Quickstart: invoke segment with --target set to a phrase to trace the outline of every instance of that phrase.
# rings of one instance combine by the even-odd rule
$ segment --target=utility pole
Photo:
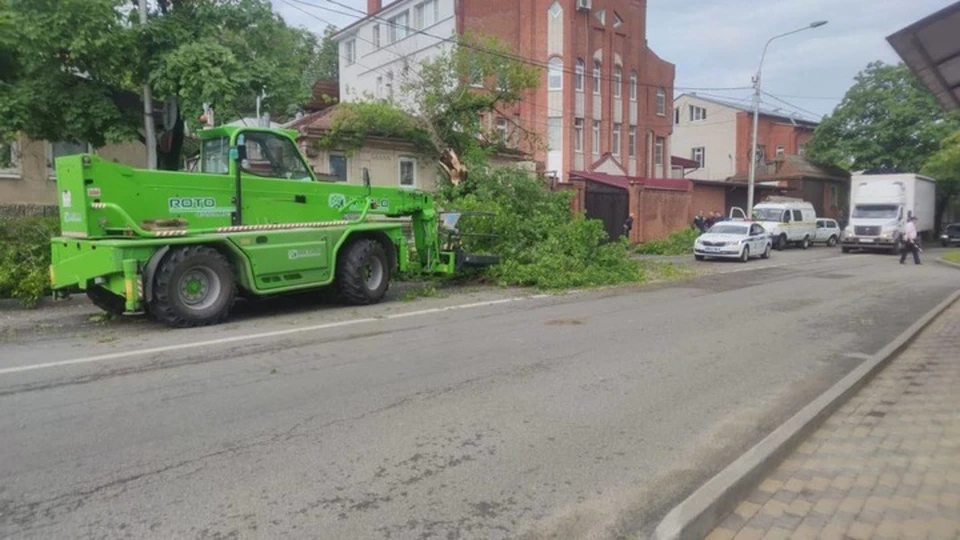
[[[148,81],[144,83],[143,90],[144,118],[145,141],[147,153],[147,169],[157,169],[157,149],[156,132],[153,115],[153,98],[152,91]],[[147,26],[147,0],[139,0],[139,20],[141,27]]]
[[[256,107],[257,127],[267,127],[270,125],[265,126],[261,114],[261,104],[263,99],[266,99],[268,96],[265,91],[265,87],[263,87],[260,94],[257,95],[256,100]]]
[[[754,85],[753,107],[752,138],[750,157],[750,163],[748,181],[748,199],[746,211],[747,217],[752,216],[754,201],[755,184],[758,155],[758,119],[760,111],[761,93],[761,80],[763,64],[768,47],[774,40],[800,32],[805,30],[817,28],[827,24],[827,21],[816,21],[804,27],[772,37],[766,43],[763,50],[759,66],[753,81]]]

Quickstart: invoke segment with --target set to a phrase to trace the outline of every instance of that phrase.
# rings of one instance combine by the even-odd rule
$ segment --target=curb
[[[938,316],[960,298],[960,289],[918,320],[902,334],[831,387],[703,485],[667,514],[655,529],[652,538],[663,540],[704,538],[757,484],[828,417],[881,370]]]
[[[952,268],[959,269],[960,269],[960,264],[948,261],[942,258],[937,258],[936,261],[937,262],[941,264]]]

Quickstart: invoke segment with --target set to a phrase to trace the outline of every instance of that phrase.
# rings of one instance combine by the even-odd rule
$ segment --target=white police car
[[[694,249],[695,260],[701,261],[707,258],[725,258],[738,259],[742,262],[746,262],[753,257],[768,258],[772,250],[772,240],[768,232],[758,223],[739,221],[724,221],[713,225],[710,229],[695,240]]]

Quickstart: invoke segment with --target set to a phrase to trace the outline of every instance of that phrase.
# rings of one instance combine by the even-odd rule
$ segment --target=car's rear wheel
[[[788,242],[787,235],[784,233],[779,236],[779,238],[777,242],[777,248],[778,250],[782,250],[786,248]]]
[[[801,244],[802,249],[807,250],[810,246],[810,241],[809,236],[804,236],[802,241]]]
[[[832,236],[828,239],[827,244],[830,248],[836,246],[837,242],[837,238],[834,234],[834,236]]]
[[[749,246],[744,246],[743,250],[742,250],[740,258],[740,262],[745,263],[749,261],[750,257],[750,251]]]
[[[764,250],[763,254],[761,256],[762,259],[767,259],[771,256],[772,247],[770,243],[767,243]]]

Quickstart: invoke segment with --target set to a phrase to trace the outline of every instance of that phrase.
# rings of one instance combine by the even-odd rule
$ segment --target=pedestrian
[[[703,211],[702,210],[698,212],[693,221],[693,226],[700,234],[704,233],[705,229],[705,219],[703,215]]]
[[[918,235],[915,223],[917,216],[913,215],[908,218],[903,237],[904,237],[904,243],[899,264],[905,264],[908,251],[912,252],[915,265],[921,265],[919,254],[920,249],[918,243]]]
[[[724,216],[719,211],[715,211],[714,214],[714,224],[721,222],[725,220]]]
[[[623,232],[625,237],[629,240],[630,238],[630,233],[632,229],[634,223],[635,217],[635,213],[630,213],[623,224]]]

